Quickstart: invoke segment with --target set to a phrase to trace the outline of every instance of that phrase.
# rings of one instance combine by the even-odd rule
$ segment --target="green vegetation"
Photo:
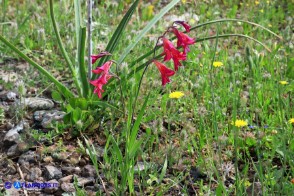
[[[294,191],[294,153],[294,115],[293,104],[294,80],[293,38],[292,32],[294,4],[289,1],[241,1],[237,0],[207,1],[174,1],[170,5],[158,0],[151,5],[145,1],[135,2],[132,7],[130,1],[116,1],[112,0],[95,2],[93,10],[93,42],[94,54],[104,51],[112,52],[112,56],[104,57],[94,65],[93,69],[111,59],[117,61],[110,70],[120,78],[113,77],[104,88],[103,99],[99,100],[87,82],[85,70],[85,29],[82,24],[86,19],[86,8],[85,1],[81,1],[81,12],[77,13],[77,1],[66,0],[54,2],[50,0],[52,11],[49,10],[49,2],[24,0],[19,2],[0,0],[2,8],[0,16],[0,35],[11,43],[0,42],[0,61],[1,69],[8,61],[26,59],[43,74],[36,78],[24,77],[25,87],[38,87],[39,93],[49,87],[53,99],[58,102],[66,113],[63,123],[58,123],[48,134],[38,135],[38,131],[32,131],[33,139],[49,138],[59,144],[62,152],[62,139],[68,134],[72,136],[71,141],[79,140],[79,149],[88,155],[98,174],[98,182],[103,185],[106,194],[123,195],[126,191],[131,194],[138,192],[142,195],[171,195],[181,193],[185,195],[254,195],[259,191],[264,195],[291,195]],[[160,75],[156,67],[151,62],[154,46],[158,37],[180,16],[194,28],[188,35],[197,39],[191,47],[186,60],[166,86],[162,87]],[[104,139],[103,143],[105,150],[102,161],[98,161],[94,145],[102,134]],[[10,90],[12,84],[0,79],[0,84]],[[84,190],[79,188],[75,178],[75,185],[78,195],[85,194]],[[239,19],[221,21],[201,26],[209,21],[225,19]],[[10,49],[15,46],[19,48],[19,57]],[[52,20],[58,24],[59,34],[56,39],[57,27],[52,27]],[[0,122],[4,121],[4,112],[0,107]],[[156,53],[159,60],[162,48],[156,47]],[[75,17],[75,13],[82,16],[80,21]],[[170,93],[179,91],[183,94],[177,93],[172,97]],[[140,164],[145,165],[143,170],[138,169]],[[173,64],[167,61],[166,65],[171,68]]]

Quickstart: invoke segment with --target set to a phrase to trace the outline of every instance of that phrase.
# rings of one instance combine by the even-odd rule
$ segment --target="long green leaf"
[[[80,27],[82,26],[82,22],[81,7],[80,0],[74,0],[74,4],[75,16],[75,26],[76,36],[76,40],[77,48],[79,47],[80,33]],[[78,61],[79,52],[78,54],[77,52],[76,61]]]
[[[121,165],[122,167],[123,163],[122,165],[123,159],[123,155],[120,149],[119,148],[118,144],[117,143],[113,137],[114,136],[110,135],[112,143],[113,143],[113,149],[112,154],[116,156],[118,160],[120,166]]]
[[[80,34],[80,36],[78,48],[78,61],[80,78],[82,85],[82,89],[83,97],[87,98],[88,97],[89,89],[89,83],[87,77],[85,62],[85,54],[86,36],[86,27],[81,27],[80,30],[79,36]]]
[[[102,101],[94,101],[88,100],[88,104],[90,105],[103,107],[105,108],[109,107],[108,108],[114,109],[119,112],[122,113],[123,113],[123,111],[112,105],[106,102]]]
[[[66,87],[54,77],[51,73],[46,70],[41,66],[23,53],[21,51],[8,41],[1,35],[0,36],[0,41],[1,41],[7,46],[15,52],[22,58],[34,67],[42,74],[46,77],[57,86],[58,89],[62,92],[65,97],[74,97],[74,94]]]
[[[137,6],[138,6],[139,0],[136,0],[132,5],[124,16],[120,23],[116,29],[109,42],[106,48],[106,51],[112,53],[115,49],[120,39],[125,28],[132,16]],[[108,60],[109,60],[110,56],[105,56],[98,62],[98,66],[100,66]],[[97,76],[95,75],[93,75],[92,78],[93,79],[97,78]]]
[[[139,127],[143,117],[148,101],[150,95],[149,93],[147,97],[146,97],[143,105],[135,122],[131,130],[131,136],[129,142],[130,148],[133,144],[134,145],[137,135],[138,131],[139,131]]]
[[[137,36],[135,37],[133,42],[128,46],[120,57],[118,61],[118,64],[121,64],[126,57],[130,52],[137,44],[143,37],[164,15],[165,14],[179,2],[181,0],[173,0],[167,5],[151,20]]]
[[[60,36],[58,27],[56,23],[53,7],[53,0],[49,0],[50,13],[51,19],[53,26],[54,31],[56,36],[59,47],[64,58],[73,76],[73,80],[75,84],[79,95],[81,95],[81,90],[78,78],[77,79],[77,74],[75,69],[68,55],[68,54],[65,49]]]

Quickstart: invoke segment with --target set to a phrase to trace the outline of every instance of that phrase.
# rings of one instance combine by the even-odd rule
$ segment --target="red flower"
[[[99,66],[96,70],[92,70],[93,73],[97,74],[101,74],[99,78],[95,80],[89,82],[94,86],[95,86],[94,93],[97,93],[98,96],[101,100],[102,96],[102,92],[104,92],[103,87],[112,76],[109,73],[110,66],[111,66],[113,62],[111,61],[107,61],[107,62],[100,67]]]
[[[174,22],[183,26],[185,28],[186,32],[190,32],[191,26],[184,21],[176,21]]]
[[[174,67],[175,71],[177,71],[179,66],[181,66],[180,60],[186,60],[186,54],[184,53],[182,53],[175,48],[171,41],[170,42],[167,38],[163,38],[163,46],[164,50],[163,54],[165,55],[164,60],[165,61],[170,61],[168,60],[173,59],[174,63]]]
[[[90,82],[91,84],[95,86],[94,93],[97,93],[98,96],[101,100],[102,96],[102,92],[104,92],[103,88],[102,90],[103,87],[112,76],[107,73],[103,73],[98,79],[91,81]]]
[[[108,61],[100,67],[97,67],[96,70],[92,70],[93,73],[98,74],[102,73],[103,72],[108,73],[111,65],[112,65],[113,62],[112,61]]]
[[[173,76],[175,73],[174,71],[168,68],[163,64],[160,62],[156,60],[153,60],[153,62],[157,67],[159,70],[161,74],[162,80],[162,85],[164,86],[165,84],[170,82],[170,81],[169,77]]]
[[[102,52],[97,55],[91,55],[92,63],[93,64],[100,58],[104,56],[111,55],[110,53],[106,52]]]
[[[189,46],[190,45],[194,44],[195,42],[195,40],[182,32],[177,30],[176,28],[173,28],[173,31],[176,36],[178,40],[177,43],[177,47],[178,47],[182,46],[184,50],[183,54],[184,53],[185,54],[190,51]]]

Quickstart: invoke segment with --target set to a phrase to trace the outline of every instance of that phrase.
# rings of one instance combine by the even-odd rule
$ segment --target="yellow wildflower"
[[[184,96],[184,93],[180,91],[176,91],[174,92],[173,92],[169,94],[169,98],[176,99],[178,99]]]
[[[154,6],[153,5],[149,5],[147,9],[148,11],[147,12],[148,18],[152,17],[154,13]]]
[[[259,11],[262,13],[264,13],[264,10],[262,9]]]
[[[289,121],[289,123],[294,124],[294,118],[291,118]]]
[[[184,5],[186,2],[186,0],[181,0]]]
[[[287,85],[289,83],[286,81],[279,81],[279,83],[283,85]]]
[[[240,128],[241,127],[247,126],[248,124],[246,121],[242,120],[237,120],[231,124],[233,125]]]
[[[223,63],[221,62],[213,62],[213,66],[215,67],[219,67],[223,66]]]
[[[255,1],[255,4],[258,5],[259,5],[259,1]]]
[[[268,24],[268,27],[272,27],[272,24]]]

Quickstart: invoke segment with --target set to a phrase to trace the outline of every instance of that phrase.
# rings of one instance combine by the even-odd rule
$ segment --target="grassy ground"
[[[216,46],[216,40],[206,41],[192,45],[188,59],[166,87],[161,87],[160,75],[153,64],[149,67],[143,81],[135,113],[139,113],[147,94],[151,93],[141,123],[138,137],[145,139],[139,149],[136,161],[145,163],[145,169],[134,174],[135,190],[140,193],[165,195],[169,194],[230,195],[254,195],[260,192],[264,195],[294,195],[294,186],[291,182],[294,177],[294,154],[293,125],[288,121],[294,117],[293,102],[293,37],[292,33],[293,23],[293,4],[289,1],[248,1],[224,0],[222,1],[183,1],[164,17],[136,47],[127,58],[124,71],[128,72],[128,66],[134,59],[151,50],[155,43],[156,39],[175,18],[180,17],[193,25],[220,18],[237,18],[254,22],[264,26],[281,36],[283,40],[278,39],[265,31],[247,24],[232,22],[222,23],[200,28],[189,34],[197,39],[213,35],[228,33],[238,33],[251,36],[267,45],[272,52],[253,42],[240,37],[219,38]],[[23,1],[19,3],[2,0],[1,21],[9,21],[9,24],[0,23],[0,33],[40,63],[65,81],[70,81],[70,77],[65,71],[64,61],[58,51],[46,4],[42,1]],[[114,136],[116,144],[106,139],[106,154],[99,166],[100,173],[104,174],[106,182],[116,189],[116,194],[126,187],[120,187],[121,176],[125,172],[119,171],[115,153],[116,145],[124,152],[125,144],[124,119],[117,114],[110,116],[104,116],[104,122],[100,122],[99,131],[108,137]],[[93,37],[95,52],[103,51],[113,32],[129,6],[127,2],[105,1],[94,8],[94,26]],[[153,11],[146,2],[141,2],[112,58],[117,60],[123,49],[145,24],[149,17],[160,10],[165,2],[155,1]],[[75,55],[74,19],[72,2],[68,0],[55,2],[56,17],[61,31],[60,33],[71,55]],[[131,80],[125,83],[124,93],[126,105],[130,103],[140,79],[141,71]],[[24,79],[28,88],[37,86],[40,92],[50,85],[43,76],[36,79],[28,76]],[[7,62],[16,57],[0,42],[0,62]],[[105,101],[122,106],[119,93],[114,89]],[[169,94],[174,91],[182,91],[185,95],[178,99],[169,99]],[[240,127],[233,125],[236,120],[246,121],[248,126]],[[212,61],[222,62],[223,66],[217,67],[213,66]],[[6,88],[13,88],[13,84],[8,84],[0,81]]]

